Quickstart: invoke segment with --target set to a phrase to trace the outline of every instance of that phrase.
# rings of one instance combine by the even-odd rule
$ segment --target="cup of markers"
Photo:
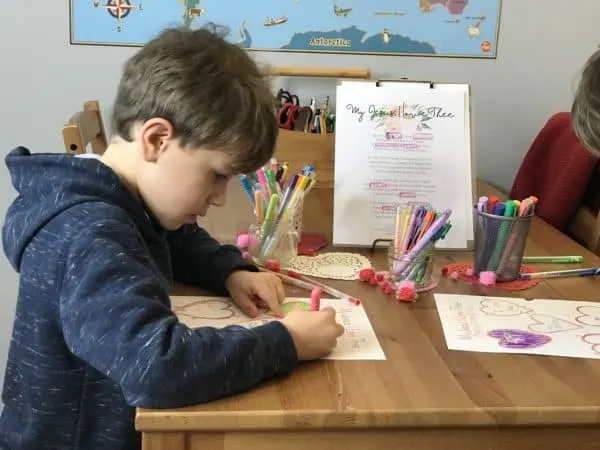
[[[404,281],[414,282],[416,292],[434,288],[436,284],[433,274],[434,251],[436,242],[445,238],[452,226],[450,220],[451,210],[437,211],[429,205],[398,207],[395,222],[395,232],[394,239],[388,250],[389,274],[390,281],[397,284]]]
[[[518,279],[528,234],[538,198],[531,196],[522,200],[507,200],[502,202],[495,196],[485,197],[480,197],[474,208],[474,271],[477,275],[482,272],[495,272],[497,281],[512,281]]]
[[[281,165],[272,160],[270,164],[252,174],[241,176],[241,183],[253,207],[256,222],[248,228],[248,252],[257,262],[264,262],[268,260],[279,260],[283,267],[293,258],[297,256],[302,224],[302,215],[304,199],[316,182],[316,174],[314,168],[308,164],[300,173],[294,174],[287,179],[288,166],[285,162]]]

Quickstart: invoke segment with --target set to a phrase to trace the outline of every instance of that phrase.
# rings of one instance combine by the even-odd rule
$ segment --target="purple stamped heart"
[[[526,349],[539,347],[551,342],[551,337],[542,334],[538,334],[527,331],[512,329],[496,329],[488,332],[488,336],[499,339],[499,345],[511,349]]]

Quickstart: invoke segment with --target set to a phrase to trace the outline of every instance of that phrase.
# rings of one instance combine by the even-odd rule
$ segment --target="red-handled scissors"
[[[280,109],[278,115],[278,123],[280,128],[291,130],[293,129],[294,123],[298,116],[298,113],[300,109],[299,105],[289,102],[283,105]]]

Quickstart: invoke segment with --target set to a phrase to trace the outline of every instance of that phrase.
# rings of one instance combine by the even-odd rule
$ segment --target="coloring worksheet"
[[[435,300],[445,336],[447,345],[450,350],[458,350],[479,352],[529,354],[600,359],[600,303],[563,300],[526,299],[443,294],[435,294]]]
[[[383,351],[362,305],[355,305],[346,300],[338,299],[321,299],[321,307],[331,307],[335,309],[337,321],[345,327],[345,333],[338,341],[338,345],[326,359],[349,360],[386,360],[385,355]],[[192,328],[209,327],[221,328],[230,325],[239,325],[250,328],[255,327],[276,319],[271,313],[265,312],[257,318],[252,318],[248,316],[233,303],[230,298],[222,297],[171,296],[172,308],[181,322]],[[286,313],[294,309],[310,310],[310,298],[287,298],[283,304],[283,309]]]
[[[434,84],[419,82],[394,82],[344,81],[337,87],[336,102],[333,244],[348,246],[370,246],[375,239],[392,239],[397,207],[429,205],[438,210],[452,209],[452,229],[445,238],[436,244],[439,248],[466,249],[473,238],[473,211],[472,158],[469,85],[460,84]]]

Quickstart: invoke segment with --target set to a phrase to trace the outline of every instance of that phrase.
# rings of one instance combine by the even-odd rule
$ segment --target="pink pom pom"
[[[237,238],[236,245],[239,249],[247,249],[248,247],[249,242],[249,238],[247,233],[241,233],[243,234],[239,234]]]
[[[375,273],[373,269],[371,268],[365,268],[360,270],[359,275],[359,279],[363,281],[369,281],[374,277]]]
[[[450,275],[453,280],[456,281],[460,278],[460,275],[458,271],[453,271]]]
[[[481,272],[479,276],[479,283],[486,286],[492,286],[495,284],[496,280],[496,276],[495,272],[487,271],[483,272]]]
[[[465,274],[467,277],[471,277],[474,276],[474,271],[473,267],[468,267],[465,272]]]
[[[398,283],[397,298],[399,301],[408,302],[413,302],[416,298],[416,286],[414,281],[410,280],[405,280]]]

